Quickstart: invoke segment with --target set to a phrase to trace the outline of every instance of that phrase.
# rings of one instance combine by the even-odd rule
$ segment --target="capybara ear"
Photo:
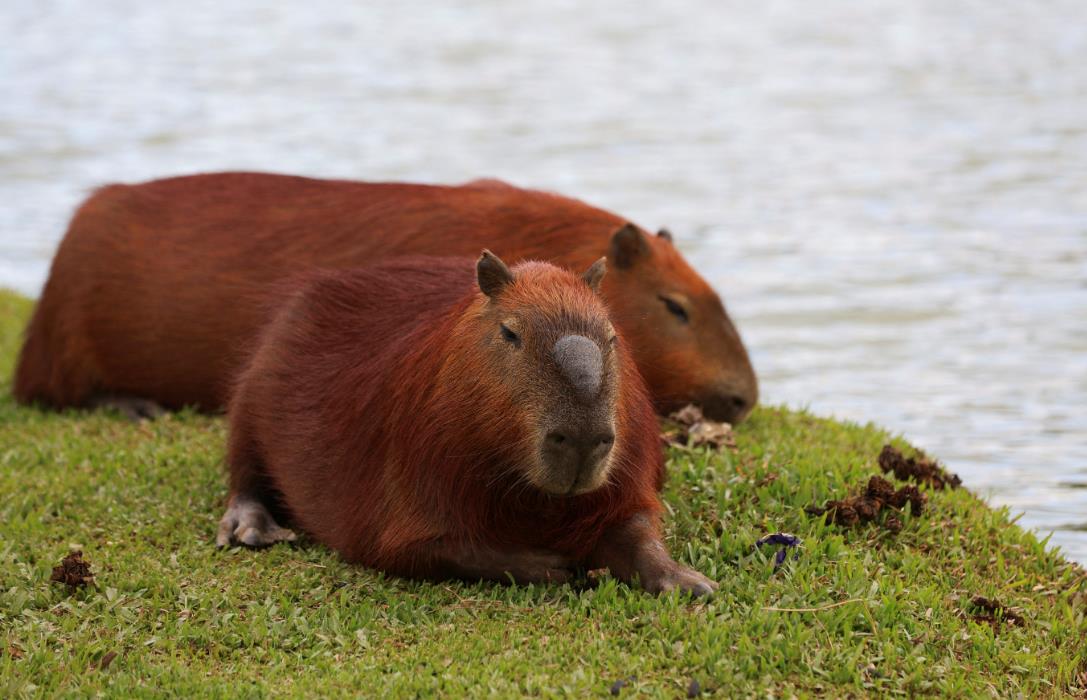
[[[607,257],[601,257],[583,273],[582,278],[589,287],[595,292],[599,292],[600,284],[607,270]]]
[[[480,288],[488,297],[495,298],[503,288],[514,281],[513,274],[502,260],[488,250],[484,249],[477,263],[477,280]]]
[[[626,223],[613,234],[609,248],[608,257],[620,268],[629,268],[641,257],[649,254],[649,244],[645,237],[637,227],[630,223]]]
[[[673,242],[674,238],[672,233],[666,228],[662,228],[658,231],[657,236],[669,242]]]

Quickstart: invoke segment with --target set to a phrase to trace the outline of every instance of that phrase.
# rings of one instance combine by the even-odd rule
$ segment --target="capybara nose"
[[[550,446],[557,451],[571,454],[576,456],[580,459],[598,454],[602,457],[609,452],[614,442],[614,433],[610,430],[580,436],[574,431],[556,431],[548,434],[547,439]]]
[[[591,480],[590,476],[609,454],[614,443],[614,434],[611,429],[596,431],[552,430],[545,439],[544,453],[556,475],[569,481],[571,491]]]
[[[599,395],[602,378],[602,355],[600,349],[595,342],[583,336],[574,334],[563,336],[554,344],[551,354],[561,372],[579,399],[584,403],[591,403]]]
[[[705,416],[713,420],[736,424],[743,420],[750,411],[754,404],[754,399],[748,397],[738,393],[728,391],[714,394],[703,399],[701,407]]]

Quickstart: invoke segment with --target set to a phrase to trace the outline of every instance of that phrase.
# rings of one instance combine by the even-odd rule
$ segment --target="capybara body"
[[[580,277],[545,263],[527,262],[510,269],[486,252],[473,277],[471,260],[412,257],[357,270],[318,272],[290,296],[261,334],[253,356],[240,375],[229,409],[230,505],[219,530],[218,544],[262,545],[292,537],[272,519],[276,512],[347,559],[403,577],[563,581],[575,565],[609,566],[621,579],[639,578],[647,589],[708,593],[714,584],[666,556],[657,528],[663,461],[653,409],[638,373],[594,291],[604,270],[601,262]]]
[[[507,260],[537,259],[580,270],[605,254],[611,260],[602,291],[615,324],[621,329],[658,409],[663,413],[687,402],[698,402],[710,416],[733,421],[743,418],[757,399],[757,382],[742,342],[716,293],[684,260],[665,231],[652,236],[616,215],[572,199],[486,180],[455,186],[349,182],[255,173],[220,173],[164,179],[136,185],[113,185],[98,190],[78,209],[59,248],[46,285],[27,332],[14,381],[16,399],[60,407],[89,405],[105,396],[140,397],[173,409],[189,404],[204,410],[221,410],[228,398],[232,379],[270,313],[282,300],[282,281],[305,270],[353,268],[404,255],[472,256],[486,246]]]

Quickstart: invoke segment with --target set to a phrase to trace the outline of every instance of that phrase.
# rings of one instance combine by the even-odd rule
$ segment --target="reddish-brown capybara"
[[[665,232],[652,236],[614,214],[568,198],[486,180],[455,187],[325,180],[256,173],[219,173],[100,188],[79,208],[57,253],[46,285],[28,330],[14,380],[15,398],[59,407],[111,403],[135,413],[189,405],[219,411],[227,401],[231,381],[271,309],[280,302],[278,282],[307,269],[357,267],[404,255],[471,256],[486,246],[508,260],[537,259],[580,270],[606,254],[612,269],[601,290],[614,320],[623,333],[660,412],[667,412],[688,402],[700,403],[709,417],[736,422],[744,417],[757,400],[757,381],[743,344],[716,293],[686,262]]]
[[[716,585],[706,577],[673,561],[660,539],[658,488],[664,469],[654,410],[626,346],[595,293],[606,270],[601,259],[581,277],[546,263],[526,262],[511,269],[485,250],[472,277],[472,261],[446,258],[408,258],[359,269],[318,272],[289,297],[260,335],[254,354],[240,375],[229,409],[230,501],[217,535],[217,544],[265,545],[294,537],[274,519],[279,515],[350,560],[397,575],[423,578],[512,579],[517,582],[565,581],[574,566],[607,567],[623,581],[639,580],[646,590],[708,594]]]

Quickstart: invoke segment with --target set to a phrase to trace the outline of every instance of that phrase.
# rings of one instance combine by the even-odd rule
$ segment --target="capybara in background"
[[[537,259],[580,270],[606,254],[612,268],[601,290],[661,413],[694,401],[711,417],[738,422],[757,401],[757,381],[743,344],[716,293],[684,260],[665,231],[653,236],[616,215],[572,199],[485,179],[457,187],[324,180],[257,173],[220,173],[166,179],[135,185],[111,185],[96,192],[79,208],[56,255],[49,278],[29,326],[14,380],[15,398],[60,407],[110,403],[134,413],[192,405],[207,411],[225,407],[232,380],[269,313],[282,301],[279,282],[306,270],[352,268],[403,255],[473,256],[486,246],[507,260]]]
[[[646,590],[708,594],[716,585],[699,573],[676,563],[667,553],[658,530],[663,459],[653,407],[625,345],[594,292],[604,274],[604,261],[595,264],[581,277],[546,263],[525,262],[511,269],[484,250],[473,282],[471,261],[446,258],[407,258],[356,270],[319,272],[292,294],[260,335],[253,357],[241,373],[229,409],[230,500],[216,543],[259,546],[294,537],[274,519],[279,514],[350,561],[406,577],[512,580],[519,582],[564,581],[574,566],[607,567],[622,581],[638,579]]]

